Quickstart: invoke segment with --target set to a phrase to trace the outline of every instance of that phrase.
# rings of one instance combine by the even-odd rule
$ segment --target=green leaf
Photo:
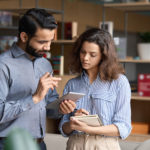
[[[4,150],[39,150],[39,148],[37,144],[32,137],[28,132],[22,129],[18,128],[14,129],[9,133],[7,138],[6,138],[4,146]]]
[[[141,42],[148,43],[150,42],[150,32],[142,32],[144,33],[139,33],[139,36],[141,40]]]

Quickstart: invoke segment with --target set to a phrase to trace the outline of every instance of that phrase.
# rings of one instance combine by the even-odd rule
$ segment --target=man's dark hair
[[[29,9],[21,18],[19,22],[19,36],[21,32],[23,32],[27,33],[27,34],[30,38],[34,36],[34,35],[37,30],[37,28],[43,28],[52,30],[56,28],[57,26],[55,19],[53,16],[43,9],[35,8],[31,8],[33,9]]]

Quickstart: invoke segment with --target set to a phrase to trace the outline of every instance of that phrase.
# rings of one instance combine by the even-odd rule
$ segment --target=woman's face
[[[82,46],[80,52],[80,60],[82,65],[83,66],[81,67],[87,71],[94,70],[99,68],[99,64],[101,60],[101,54],[99,46],[96,44],[91,42],[85,41]]]

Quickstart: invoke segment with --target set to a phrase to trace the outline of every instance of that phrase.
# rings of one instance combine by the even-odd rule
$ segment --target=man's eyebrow
[[[48,42],[50,41],[44,40],[36,40],[39,42]]]

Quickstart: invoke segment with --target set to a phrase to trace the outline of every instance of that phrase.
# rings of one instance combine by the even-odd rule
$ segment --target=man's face
[[[25,50],[28,54],[34,57],[41,57],[43,56],[45,52],[50,51],[50,46],[52,41],[54,37],[54,32],[55,32],[54,30],[44,29],[38,28],[38,29],[33,37],[27,41],[26,47]]]

